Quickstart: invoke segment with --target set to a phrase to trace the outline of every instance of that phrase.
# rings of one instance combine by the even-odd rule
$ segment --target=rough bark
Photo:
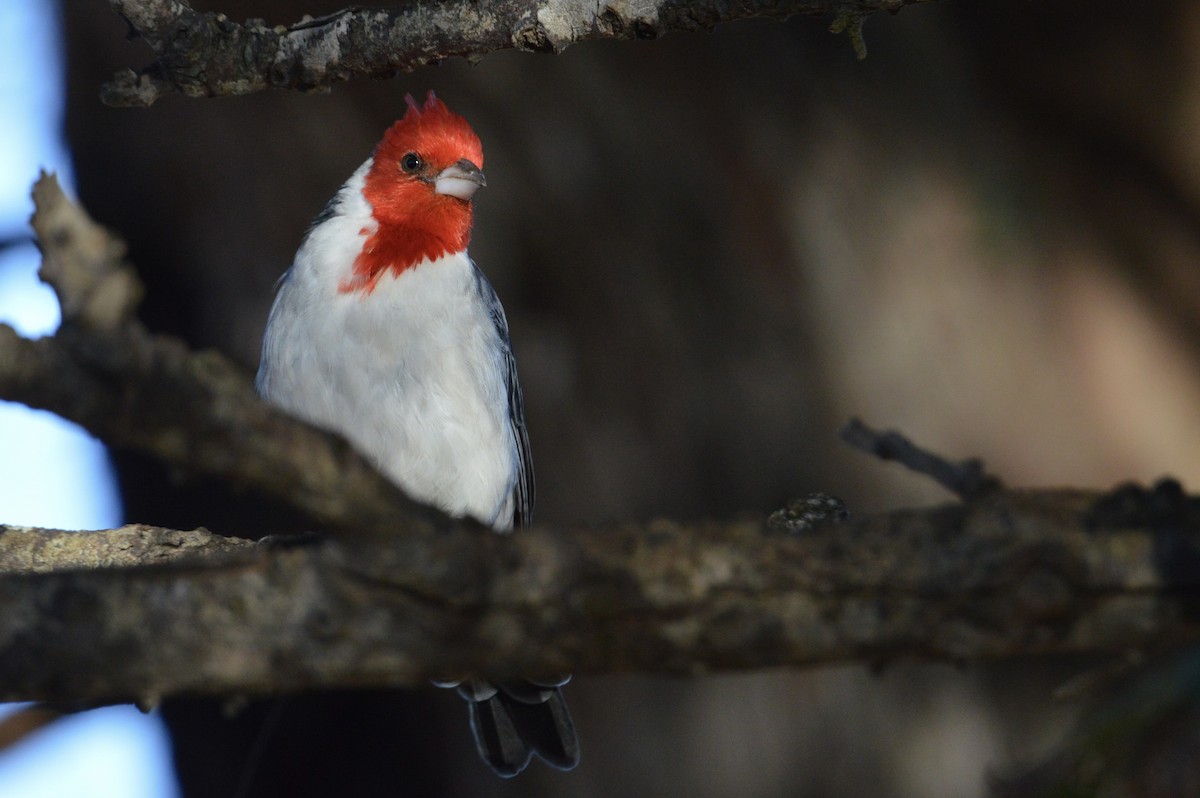
[[[834,28],[849,31],[855,46],[863,54],[860,31],[862,17],[877,11],[897,12],[901,7],[930,0],[855,0],[841,3],[828,0],[756,0],[749,2],[654,0],[602,4],[575,0],[456,0],[434,3],[413,3],[394,9],[353,7],[321,18],[307,17],[289,26],[269,26],[261,19],[238,24],[219,13],[194,11],[185,0],[109,0],[114,8],[155,53],[155,63],[137,72],[126,69],[105,86],[102,97],[109,105],[150,105],[162,95],[213,96],[245,94],[271,87],[307,91],[328,90],[333,84],[357,77],[387,77],[453,56],[476,60],[491,52],[512,48],[533,52],[559,53],[575,42],[604,39],[656,38],[668,32],[710,30],[719,23],[750,17],[786,18],[798,14],[839,14]]]
[[[197,533],[136,529],[107,534],[145,546],[141,560],[159,563],[178,554],[180,534],[188,536],[203,554],[152,566],[91,567],[112,555],[114,537],[46,531],[38,573],[14,573],[8,550],[27,547],[29,532],[0,534],[0,699],[147,701],[175,693],[251,694],[319,687],[410,686],[445,673],[628,672],[679,674],[857,660],[877,663],[911,657],[963,661],[1053,653],[1120,651],[1200,640],[1200,547],[1192,500],[1183,499],[1163,511],[1161,489],[1132,501],[1077,491],[1001,492],[979,502],[863,518],[796,535],[759,520],[683,525],[666,521],[588,529],[537,528],[502,537],[465,523],[433,534],[348,543],[331,539],[288,546],[240,544],[230,550]]]
[[[257,544],[245,539],[219,536],[202,529],[186,531],[166,529],[142,524],[131,524],[116,529],[82,532],[7,525],[0,525],[0,575],[40,573],[68,570],[86,570],[108,568],[129,568],[169,563],[182,559],[193,559],[199,556],[217,556],[225,553],[250,549]]]

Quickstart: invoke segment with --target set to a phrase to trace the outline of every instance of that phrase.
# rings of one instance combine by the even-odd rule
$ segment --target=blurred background
[[[80,198],[93,216],[123,234],[148,290],[141,315],[152,328],[224,352],[253,372],[274,282],[288,264],[308,223],[403,109],[403,95],[431,89],[470,120],[484,142],[489,187],[478,196],[472,252],[504,299],[521,368],[543,522],[764,514],[809,491],[835,492],[857,513],[948,500],[933,485],[841,447],[835,431],[851,415],[904,432],[950,457],[980,456],[1011,485],[1100,487],[1172,473],[1194,489],[1200,472],[1200,5],[1164,0],[1150,14],[1120,0],[944,1],[866,20],[867,61],[821,19],[742,21],[706,34],[578,45],[557,57],[498,52],[474,67],[457,60],[385,82],[361,81],[318,96],[271,93],[208,101],[168,97],[146,111],[103,107],[98,88],[116,69],[147,64],[151,55],[102,0],[73,0],[60,6],[65,58],[65,130]],[[501,783],[475,758],[461,701],[435,690],[312,696],[240,710],[197,700],[166,705],[183,796],[294,795],[970,796],[987,794],[987,775],[1012,773],[1052,752],[1080,707],[1051,701],[1054,688],[1094,663],[1061,659],[968,667],[898,663],[879,673],[858,666],[674,680],[621,676],[576,678],[568,694],[583,741],[583,765],[570,775],[539,767]],[[270,523],[271,513],[255,496],[233,496],[124,452],[112,453],[126,519],[242,535]],[[212,0],[195,6],[279,24],[340,9],[342,0]],[[20,71],[27,84],[60,80],[61,71]]]

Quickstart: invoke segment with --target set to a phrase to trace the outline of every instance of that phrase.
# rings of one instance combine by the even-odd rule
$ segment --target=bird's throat
[[[367,227],[362,232],[366,236],[361,250],[354,262],[350,275],[338,285],[339,293],[361,292],[369,295],[384,277],[394,278],[424,261],[432,261],[466,248],[466,236],[456,236],[451,240],[432,232],[418,228],[406,228],[394,225],[380,225],[371,233]]]

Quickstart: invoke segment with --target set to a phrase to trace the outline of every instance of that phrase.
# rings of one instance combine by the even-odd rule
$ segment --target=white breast
[[[308,422],[342,434],[389,478],[416,499],[436,506],[455,516],[468,515],[499,529],[512,524],[512,494],[516,476],[516,446],[510,426],[498,333],[479,292],[475,269],[465,252],[418,264],[396,277],[385,275],[371,292],[338,293],[337,284],[347,276],[362,241],[373,227],[368,207],[356,189],[370,161],[347,184],[340,213],[315,227],[298,253],[293,270],[280,289],[268,322],[258,380],[259,391],[266,399]]]

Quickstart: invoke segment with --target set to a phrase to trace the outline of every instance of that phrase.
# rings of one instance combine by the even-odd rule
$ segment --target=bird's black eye
[[[413,152],[409,152],[400,158],[400,165],[403,171],[407,173],[412,174],[419,172],[423,166],[423,162],[420,156]]]

